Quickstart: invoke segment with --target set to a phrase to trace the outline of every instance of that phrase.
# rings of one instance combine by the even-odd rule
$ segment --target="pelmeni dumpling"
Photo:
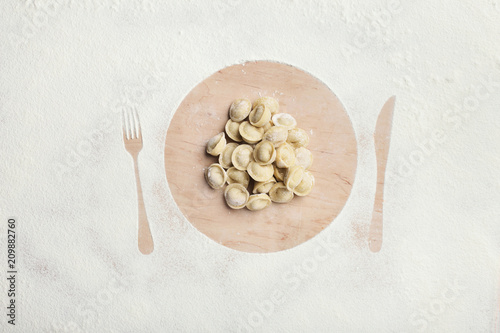
[[[265,104],[259,104],[250,112],[249,117],[249,121],[253,126],[258,127],[262,127],[269,123],[271,119],[271,111],[270,113],[268,106],[267,108]]]
[[[239,132],[239,129],[240,123],[232,121],[230,118],[226,123],[225,128],[226,133],[230,139],[231,139],[236,142],[240,142],[243,141],[243,140]]]
[[[246,206],[249,210],[254,211],[261,210],[266,208],[271,204],[271,200],[269,196],[266,194],[252,194],[254,195],[250,195],[246,204]]]
[[[314,177],[310,171],[305,171],[304,176],[302,180],[294,190],[294,193],[298,196],[305,196],[309,194],[314,186],[315,181]]]
[[[269,191],[276,182],[276,178],[272,177],[268,180],[263,182],[255,182],[254,185],[252,193],[257,194],[264,193],[268,193]]]
[[[276,166],[280,168],[288,168],[294,165],[295,163],[295,153],[293,147],[289,144],[285,143],[276,149]]]
[[[295,150],[295,157],[296,155],[295,165],[299,165],[303,167],[307,170],[312,165],[313,161],[313,157],[311,151],[304,147],[300,147],[296,149]]]
[[[253,149],[250,145],[244,144],[242,144],[235,148],[233,152],[231,160],[234,167],[239,170],[245,171],[247,168],[249,163],[253,161],[254,161],[253,154]]]
[[[213,137],[207,142],[206,151],[209,154],[213,156],[217,156],[222,152],[226,145],[226,141],[225,136],[223,132],[221,132]]]
[[[277,181],[284,181],[284,179],[287,169],[285,168],[278,168],[275,164],[274,166],[274,177],[275,177]]]
[[[240,124],[239,128],[239,132],[244,141],[251,144],[254,144],[258,142],[263,139],[262,138],[264,133],[264,131],[262,127],[256,127],[251,124],[247,121],[245,121]]]
[[[236,143],[227,143],[224,149],[219,156],[219,163],[223,168],[227,169],[231,167],[232,165],[232,155],[234,151],[238,146],[238,144]]]
[[[278,126],[273,126],[265,132],[263,136],[263,140],[266,140],[271,142],[277,147],[283,143],[287,140],[288,133],[288,129],[286,127]]]
[[[225,171],[222,167],[222,166],[216,163],[214,163],[209,166],[205,171],[205,178],[209,186],[213,188],[214,189],[220,189],[224,186],[227,179],[227,175]]]
[[[245,188],[248,187],[249,182],[250,178],[247,172],[239,170],[234,167],[232,167],[227,170],[226,175],[227,173],[227,183],[229,184],[238,183],[244,186]]]
[[[274,171],[274,167],[271,165],[261,165],[256,162],[252,161],[254,162],[250,162],[248,166],[247,171],[251,178],[258,182],[263,182],[268,180],[272,178],[273,176]]]
[[[256,107],[257,105],[262,104],[266,106],[273,115],[279,111],[279,104],[277,100],[271,97],[262,97],[254,101],[254,103],[252,105],[252,109]]]
[[[261,127],[264,129],[264,133],[266,133],[272,126],[273,128],[273,124],[271,120],[270,122],[267,123],[263,126]]]
[[[288,169],[285,176],[284,183],[287,189],[291,191],[293,191],[301,182],[304,176],[305,172],[304,168],[301,166],[294,165]]]
[[[254,160],[258,163],[262,165],[265,165],[270,164],[274,162],[276,157],[276,150],[274,146],[271,142],[264,140],[263,140],[255,146],[253,154],[254,154]]]
[[[249,114],[251,110],[252,106],[250,100],[244,98],[242,99],[238,99],[233,102],[230,107],[229,111],[229,115],[232,121],[236,122],[240,122],[244,120]]]
[[[294,196],[293,192],[288,190],[284,184],[283,182],[278,182],[273,186],[269,192],[269,196],[273,202],[280,203],[286,203],[292,200]]]
[[[224,196],[227,204],[230,208],[237,209],[244,208],[248,200],[249,196],[248,192],[244,186],[238,183],[234,183],[227,186],[224,192]]]
[[[305,147],[308,145],[309,141],[309,137],[306,132],[302,129],[298,128],[295,128],[288,131],[288,136],[286,141],[291,144],[294,148]]]
[[[294,117],[289,114],[285,113],[277,113],[272,116],[272,121],[275,126],[282,126],[284,127],[288,130],[292,129],[296,127],[297,123]]]

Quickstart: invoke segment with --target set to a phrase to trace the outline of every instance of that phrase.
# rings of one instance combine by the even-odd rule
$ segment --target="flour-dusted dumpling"
[[[291,144],[294,148],[305,147],[308,145],[309,141],[309,137],[306,132],[302,129],[298,128],[295,128],[288,131],[288,133],[287,142]]]
[[[284,181],[284,179],[287,169],[285,168],[280,168],[275,165],[274,166],[274,177],[275,177],[277,181]]]
[[[273,202],[280,203],[286,203],[292,200],[294,196],[293,192],[288,190],[284,184],[283,182],[278,182],[273,186],[269,192],[269,196]]]
[[[230,119],[226,122],[225,129],[226,133],[230,139],[231,139],[236,142],[240,142],[243,140],[239,132],[239,128],[240,124],[239,122],[235,122]]]
[[[261,127],[264,129],[264,133],[266,133],[272,126],[273,128],[273,124],[272,121],[270,121],[263,126]]]
[[[239,170],[234,167],[232,167],[227,170],[226,175],[227,173],[227,183],[229,184],[238,183],[242,185],[246,188],[248,187],[249,182],[250,178],[247,172]]]
[[[227,143],[224,149],[219,156],[219,163],[223,168],[227,169],[231,167],[232,165],[232,155],[234,151],[238,146],[238,144],[234,143]]]
[[[263,140],[255,146],[253,154],[254,154],[254,160],[258,163],[262,165],[265,165],[270,164],[274,162],[276,157],[276,150],[273,144],[267,140]]]
[[[285,143],[276,149],[276,158],[275,163],[277,167],[282,168],[288,168],[294,165],[295,163],[295,153],[293,148],[290,144],[286,143]]]
[[[268,193],[269,191],[276,182],[276,178],[272,177],[268,180],[263,182],[255,182],[254,185],[252,193],[257,194],[264,193]]]
[[[264,133],[263,138],[263,139],[271,142],[277,147],[283,143],[287,140],[288,133],[288,129],[286,127],[280,126],[273,126]]]
[[[224,196],[227,204],[230,208],[237,209],[244,208],[249,198],[249,194],[246,188],[242,185],[238,183],[234,183],[227,186],[224,192]]]
[[[288,129],[288,130],[292,129],[296,127],[297,123],[294,117],[289,114],[285,113],[278,113],[272,116],[272,121],[275,126],[282,126]]]
[[[293,191],[301,182],[303,178],[305,173],[305,169],[301,166],[294,165],[288,169],[285,176],[284,183],[288,190]]]
[[[309,194],[311,192],[314,185],[315,181],[314,177],[310,171],[305,171],[304,176],[302,180],[296,188],[295,186],[294,193],[298,196],[305,196]]]
[[[205,171],[205,178],[209,186],[213,188],[214,189],[219,189],[223,187],[224,186],[227,179],[227,175],[225,171],[221,165],[214,163],[209,166]]]
[[[304,147],[300,147],[296,149],[295,150],[295,154],[296,158],[295,165],[299,165],[303,167],[307,170],[312,165],[313,161],[313,157],[311,151]]]
[[[222,152],[226,145],[226,141],[225,136],[223,132],[221,132],[213,137],[207,142],[206,151],[209,154],[213,156],[217,156]]]
[[[248,210],[255,211],[261,210],[266,208],[271,204],[271,200],[269,196],[266,194],[254,194],[249,196],[246,206]]]
[[[254,144],[258,142],[262,139],[264,133],[264,129],[261,127],[256,127],[251,124],[247,121],[245,121],[240,124],[239,128],[239,132],[244,141],[251,144]]]
[[[233,102],[230,107],[229,111],[229,115],[232,121],[236,122],[240,122],[244,120],[249,114],[251,110],[252,106],[250,100],[244,98],[242,99],[238,99]]]
[[[247,168],[249,163],[253,161],[253,149],[250,145],[244,144],[242,144],[235,148],[233,152],[231,160],[234,167],[239,170],[245,171]]]
[[[249,117],[249,121],[253,126],[258,127],[262,127],[269,123],[271,119],[271,112],[270,112],[268,107],[264,104],[259,104],[261,105],[258,105],[250,112]]]
[[[263,182],[268,180],[272,178],[273,176],[274,171],[274,167],[271,165],[261,165],[256,162],[252,161],[254,162],[250,162],[248,166],[247,171],[251,178],[258,182]]]
[[[279,104],[277,100],[271,97],[262,97],[256,100],[255,100],[252,106],[252,109],[256,107],[258,105],[266,105],[266,106],[273,115],[279,111]]]

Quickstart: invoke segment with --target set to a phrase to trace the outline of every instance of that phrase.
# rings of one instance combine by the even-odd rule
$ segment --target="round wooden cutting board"
[[[231,66],[218,71],[196,86],[185,98],[174,115],[167,133],[165,149],[165,165],[167,180],[174,199],[185,217],[200,231],[215,241],[230,248],[247,252],[273,252],[291,248],[312,238],[332,222],[344,206],[350,194],[355,174],[357,161],[357,148],[355,136],[350,120],[339,100],[327,86],[311,75],[292,66],[273,62],[259,61]],[[261,211],[253,212],[246,209],[232,210],[226,206],[223,196],[223,190],[213,190],[205,182],[203,169],[219,160],[205,153],[206,141],[223,130],[228,117],[228,109],[233,100],[245,97],[252,101],[261,96],[273,96],[280,102],[280,112],[289,113],[295,117],[299,127],[305,129],[310,136],[310,142],[307,148],[313,152],[314,162],[310,169],[316,180],[315,187],[309,196],[295,198],[287,204],[274,204]]]

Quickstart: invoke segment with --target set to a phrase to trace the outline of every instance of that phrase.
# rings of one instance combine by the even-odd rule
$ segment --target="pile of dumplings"
[[[224,197],[228,206],[233,209],[240,209],[245,207],[252,211],[263,210],[273,203],[286,203],[291,201],[295,195],[300,196],[306,196],[311,192],[315,181],[312,173],[307,170],[311,167],[313,160],[312,153],[306,148],[309,142],[309,137],[303,129],[297,128],[297,121],[288,113],[279,113],[279,104],[277,100],[271,97],[261,97],[252,103],[245,98],[235,100],[231,105],[229,111],[229,119],[225,126],[225,131],[218,134],[208,140],[206,147],[207,153],[218,158],[218,163],[211,164],[205,171],[205,178],[209,186],[215,189],[221,189],[228,184],[224,191]],[[228,142],[226,135],[232,141]]]

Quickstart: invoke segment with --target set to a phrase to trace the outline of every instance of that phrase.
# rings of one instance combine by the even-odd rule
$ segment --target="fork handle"
[[[137,189],[138,201],[138,224],[139,222],[138,231],[138,245],[139,249],[142,254],[149,254],[153,251],[154,247],[152,235],[150,229],[143,198],[142,189],[138,168],[138,153],[133,156]]]

